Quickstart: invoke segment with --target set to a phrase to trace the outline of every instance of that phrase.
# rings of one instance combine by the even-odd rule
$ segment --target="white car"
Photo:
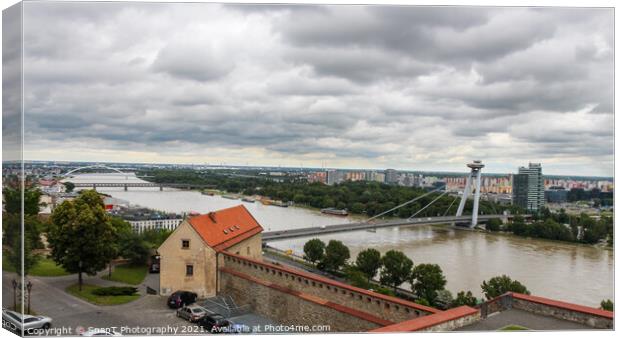
[[[52,318],[45,316],[36,316],[25,314],[24,316],[20,313],[6,309],[2,309],[3,326],[6,330],[17,332],[17,333],[22,332],[26,334],[31,333],[36,333],[37,330],[45,330],[51,328]],[[21,325],[23,320],[23,326]]]

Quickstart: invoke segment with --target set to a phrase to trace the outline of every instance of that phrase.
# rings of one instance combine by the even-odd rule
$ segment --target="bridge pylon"
[[[467,177],[465,187],[456,215],[457,217],[462,215],[466,202],[468,198],[471,193],[471,186],[475,184],[474,201],[472,213],[472,221],[470,227],[474,227],[477,225],[480,194],[481,180],[481,170],[484,166],[480,160],[475,160],[471,163],[467,164],[467,165],[471,170]]]

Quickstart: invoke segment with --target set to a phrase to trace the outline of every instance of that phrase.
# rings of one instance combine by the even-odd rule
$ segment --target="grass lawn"
[[[141,296],[137,294],[129,296],[99,296],[92,293],[93,290],[100,288],[101,287],[93,285],[87,284],[83,284],[82,291],[79,291],[79,287],[77,283],[66,288],[66,291],[71,294],[87,301],[99,305],[115,305],[124,304],[138,299]]]
[[[49,276],[47,277],[56,276],[60,276],[69,275],[69,273],[65,271],[62,267],[58,266],[52,259],[46,258],[41,258],[35,266],[30,270],[30,275],[35,276]]]
[[[46,277],[59,276],[70,275],[63,268],[57,265],[52,259],[45,257],[41,257],[35,266],[30,271],[29,275],[36,276]],[[8,254],[5,252],[2,257],[2,270],[10,272],[15,272],[15,270],[8,261]]]
[[[499,331],[512,331],[525,330],[529,330],[528,328],[518,325],[516,325],[512,324],[514,325],[508,325],[499,329]]]
[[[144,279],[147,273],[148,267],[143,265],[138,265],[125,264],[114,267],[111,277],[108,277],[108,274],[105,274],[104,279],[120,282],[128,284],[135,285],[140,284]]]

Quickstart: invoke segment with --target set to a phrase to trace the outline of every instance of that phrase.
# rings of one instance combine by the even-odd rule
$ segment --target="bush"
[[[607,300],[603,300],[601,303],[601,307],[603,310],[612,311],[613,311],[614,305],[612,300],[608,299]]]
[[[134,295],[139,290],[135,287],[121,287],[113,286],[111,287],[104,287],[98,288],[92,291],[93,294],[100,296],[127,296]]]

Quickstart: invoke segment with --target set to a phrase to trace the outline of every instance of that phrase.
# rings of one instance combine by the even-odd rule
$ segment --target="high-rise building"
[[[384,171],[385,175],[385,183],[391,184],[395,184],[398,183],[399,178],[399,174],[397,170],[393,169],[387,169]]]
[[[544,206],[545,201],[544,188],[544,181],[542,173],[542,167],[540,163],[530,163],[528,167],[520,167],[517,174],[513,175],[513,204],[514,204],[530,211],[537,211]]]

